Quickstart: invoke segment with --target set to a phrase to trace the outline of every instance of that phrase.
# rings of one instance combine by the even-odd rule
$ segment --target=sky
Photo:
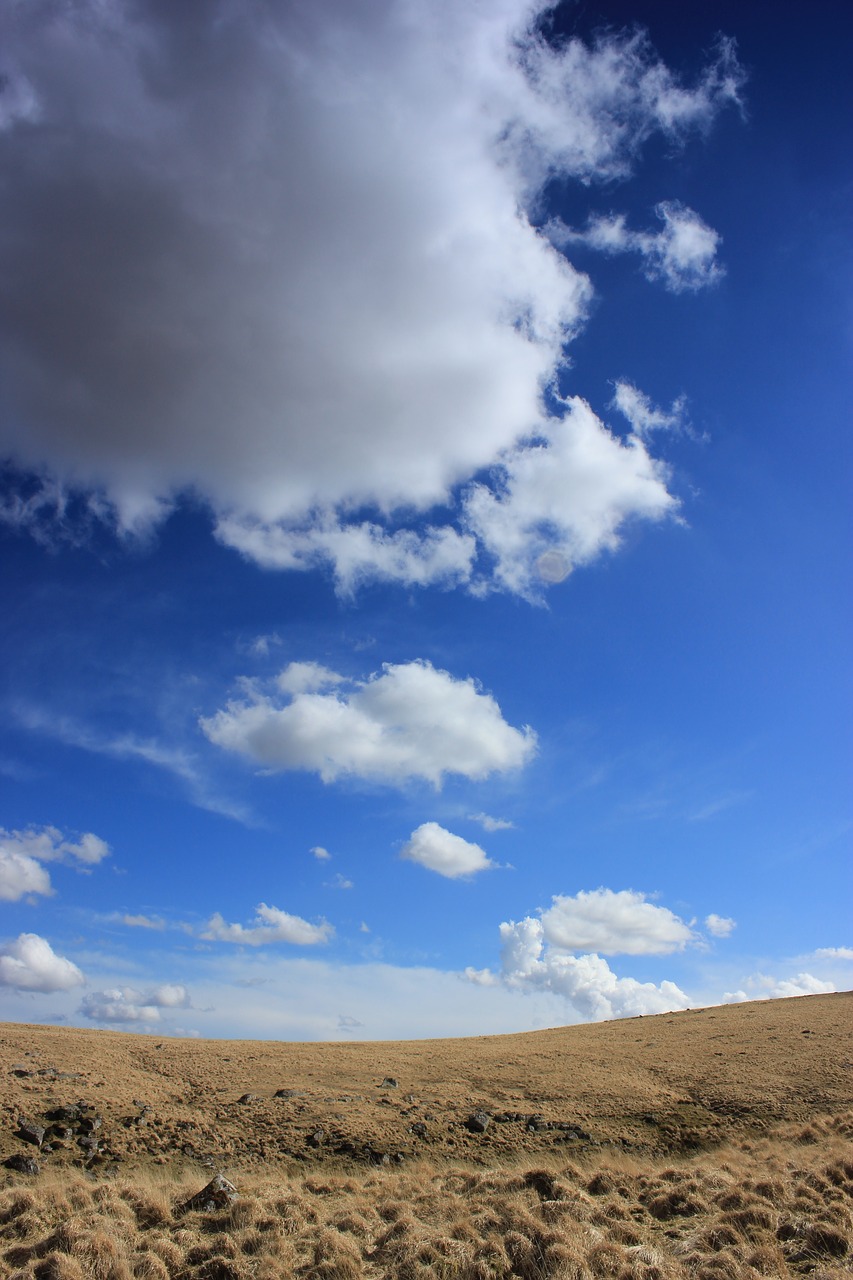
[[[189,1036],[364,1041],[499,1033],[851,987],[850,405],[853,332],[851,7],[702,0],[677,6],[657,0],[319,0],[315,3],[38,0],[0,13],[0,533],[4,607],[0,644],[0,1019]]]

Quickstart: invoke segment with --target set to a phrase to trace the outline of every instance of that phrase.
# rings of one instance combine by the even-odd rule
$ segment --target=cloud
[[[514,991],[554,993],[565,999],[584,1020],[596,1021],[680,1010],[690,1007],[690,999],[674,982],[664,981],[659,985],[641,982],[629,977],[618,977],[603,958],[596,954],[572,955],[547,941],[543,920],[527,917],[523,920],[504,922],[500,927],[502,946],[501,971],[496,974],[489,970],[466,970],[468,979],[482,986],[503,985]]]
[[[84,984],[85,978],[79,968],[69,960],[56,954],[45,939],[34,933],[21,933],[17,939],[0,947],[0,985],[23,991],[47,993],[65,991]]]
[[[209,741],[273,770],[306,770],[318,773],[325,783],[347,776],[398,786],[419,777],[439,788],[446,772],[477,779],[518,768],[531,759],[536,749],[536,736],[530,728],[514,729],[504,719],[493,696],[480,691],[473,679],[460,680],[422,660],[401,664],[385,664],[380,672],[345,692],[342,679],[333,693],[295,693],[284,703],[250,686],[247,700],[229,702],[226,708],[199,722]],[[283,674],[287,684],[289,667]]]
[[[831,947],[817,949],[813,954],[814,958],[821,959],[849,961],[853,961],[853,948],[849,947]]]
[[[135,928],[141,928],[154,931],[164,931],[166,927],[165,921],[159,917],[152,917],[142,914],[123,914],[118,917],[125,926]]]
[[[514,829],[515,825],[512,821],[491,816],[485,813],[468,814],[469,821],[473,821],[479,823],[487,832],[492,833],[501,830],[505,830]]]
[[[807,972],[801,972],[790,978],[780,979],[764,974],[755,974],[745,979],[742,989],[725,993],[722,1003],[736,1003],[761,999],[773,999],[815,994],[827,994],[836,991],[834,984],[823,980]]]
[[[550,45],[537,30],[545,0],[439,0],[429,5],[321,0],[310,6],[163,5],[151,0],[82,1],[72,6],[11,6],[3,16],[3,239],[0,245],[0,452],[27,474],[0,506],[0,519],[39,534],[50,514],[65,527],[103,517],[132,532],[161,519],[188,489],[209,502],[221,539],[262,564],[302,569],[330,563],[344,591],[369,578],[450,585],[470,581],[478,526],[459,518],[458,488],[519,450],[523,440],[553,431],[542,397],[565,361],[565,347],[587,318],[591,285],[535,224],[545,187],[552,178],[583,184],[627,177],[644,143],[656,133],[678,144],[738,99],[742,78],[731,43],[722,42],[694,83],[684,83],[660,61],[642,32]],[[619,484],[627,462],[592,421],[586,435],[601,434],[601,464],[617,476],[597,488],[606,512],[583,511],[588,561],[597,526],[606,545],[628,515],[657,518],[664,504],[661,475],[637,453],[633,496]],[[647,271],[671,287],[692,288],[709,274],[709,230],[694,213],[671,203],[658,206],[664,226],[642,250]],[[414,523],[437,504],[449,504],[457,526]],[[556,553],[575,522],[562,506]],[[558,581],[554,561],[544,560],[543,581]],[[622,493],[617,517],[609,508],[614,488]]]
[[[79,1010],[87,1018],[98,1023],[158,1024],[161,1020],[161,1009],[191,1008],[189,995],[185,987],[177,984],[163,984],[146,992],[128,986],[111,988],[85,995]]]
[[[723,938],[728,937],[736,927],[736,921],[730,918],[722,917],[714,913],[712,913],[705,918],[705,926],[709,933],[716,937]]]
[[[497,865],[488,858],[484,850],[478,845],[453,834],[435,822],[427,822],[418,827],[411,835],[401,851],[401,858],[414,862],[447,878],[455,879],[471,876],[481,871],[492,869]]]
[[[683,950],[695,937],[689,926],[667,908],[654,905],[643,894],[630,890],[614,891],[604,888],[591,891],[581,891],[575,896],[554,895],[551,907],[541,913],[542,935],[551,946],[568,951],[594,951],[606,954],[661,955]]]
[[[340,873],[337,873],[330,882],[324,882],[324,887],[339,890],[350,890],[354,888],[354,882]]]
[[[326,861],[331,860],[332,856],[328,850],[321,846],[315,846],[311,848],[310,853],[319,861]]]
[[[553,243],[562,248],[575,244],[583,244],[609,255],[628,252],[638,252],[643,260],[644,272],[649,280],[661,282],[668,291],[678,293],[697,290],[718,283],[724,271],[715,259],[721,238],[696,212],[677,201],[663,201],[656,206],[655,213],[664,226],[657,232],[630,231],[622,214],[592,217],[584,231],[574,231],[556,218],[547,225],[547,232]]]
[[[248,946],[260,946],[282,942],[301,946],[316,945],[328,942],[334,933],[333,927],[324,920],[317,924],[312,924],[301,918],[261,902],[256,909],[256,917],[251,925],[227,924],[220,913],[215,913],[199,936],[207,940],[228,942]]]
[[[85,833],[76,840],[66,839],[56,827],[47,826],[11,831],[0,829],[0,900],[15,901],[30,895],[52,896],[53,892],[49,874],[42,864],[46,862],[58,862],[72,865],[84,870],[97,864],[109,855],[110,851],[108,844],[93,833]]]
[[[491,585],[536,600],[544,584],[561,581],[576,567],[618,547],[624,523],[640,517],[656,521],[676,513],[678,504],[667,490],[667,469],[650,455],[641,437],[632,433],[624,443],[608,431],[586,402],[575,396],[566,401],[564,416],[542,423],[535,442],[510,449],[500,457],[494,488],[478,483],[469,488],[465,501],[466,520],[493,561]],[[489,581],[481,583],[480,590],[489,590]]]

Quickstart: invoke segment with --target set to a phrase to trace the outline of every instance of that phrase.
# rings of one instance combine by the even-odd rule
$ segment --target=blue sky
[[[323,3],[297,14],[288,6],[32,5],[3,15],[0,109],[0,454],[6,458],[0,504],[4,598],[0,764],[0,1017],[186,1035],[334,1039],[478,1034],[849,987],[853,965],[850,904],[849,434],[851,317],[849,9],[824,2],[805,20],[794,6],[634,3]]]

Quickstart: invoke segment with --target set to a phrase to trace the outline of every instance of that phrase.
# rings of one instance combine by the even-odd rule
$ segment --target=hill
[[[853,992],[729,1006],[514,1035],[454,1040],[360,1043],[177,1040],[113,1032],[12,1024],[0,1025],[0,1076],[4,1083],[0,1135],[0,1274],[38,1277],[186,1275],[215,1279],[295,1273],[338,1280],[369,1276],[521,1277],[618,1275],[665,1279],[670,1276],[846,1275],[853,1239]],[[180,1206],[218,1170],[242,1193],[207,1211]],[[90,1224],[65,1238],[56,1223],[64,1217]]]

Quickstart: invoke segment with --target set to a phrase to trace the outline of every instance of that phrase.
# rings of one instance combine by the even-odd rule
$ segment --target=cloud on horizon
[[[692,85],[678,80],[638,31],[552,46],[541,35],[544,0],[502,0],[488,7],[446,0],[427,6],[322,0],[309,9],[193,6],[83,0],[75,6],[13,6],[2,14],[3,235],[0,239],[0,452],[25,474],[0,504],[0,519],[43,535],[50,512],[58,529],[102,518],[129,532],[155,525],[187,491],[209,504],[220,540],[261,564],[286,568],[332,567],[343,592],[368,579],[515,591],[530,597],[617,543],[619,527],[632,518],[657,520],[675,510],[665,471],[637,437],[622,442],[577,398],[550,414],[543,400],[564,365],[566,345],[586,321],[593,287],[535,223],[545,184],[554,177],[584,185],[626,177],[654,133],[679,146],[737,100],[743,74],[724,40]],[[693,288],[713,275],[716,235],[694,212],[663,201],[657,234],[611,230],[667,287]],[[536,477],[545,469],[560,477],[537,499]],[[451,523],[429,521],[430,509],[449,503]]]

